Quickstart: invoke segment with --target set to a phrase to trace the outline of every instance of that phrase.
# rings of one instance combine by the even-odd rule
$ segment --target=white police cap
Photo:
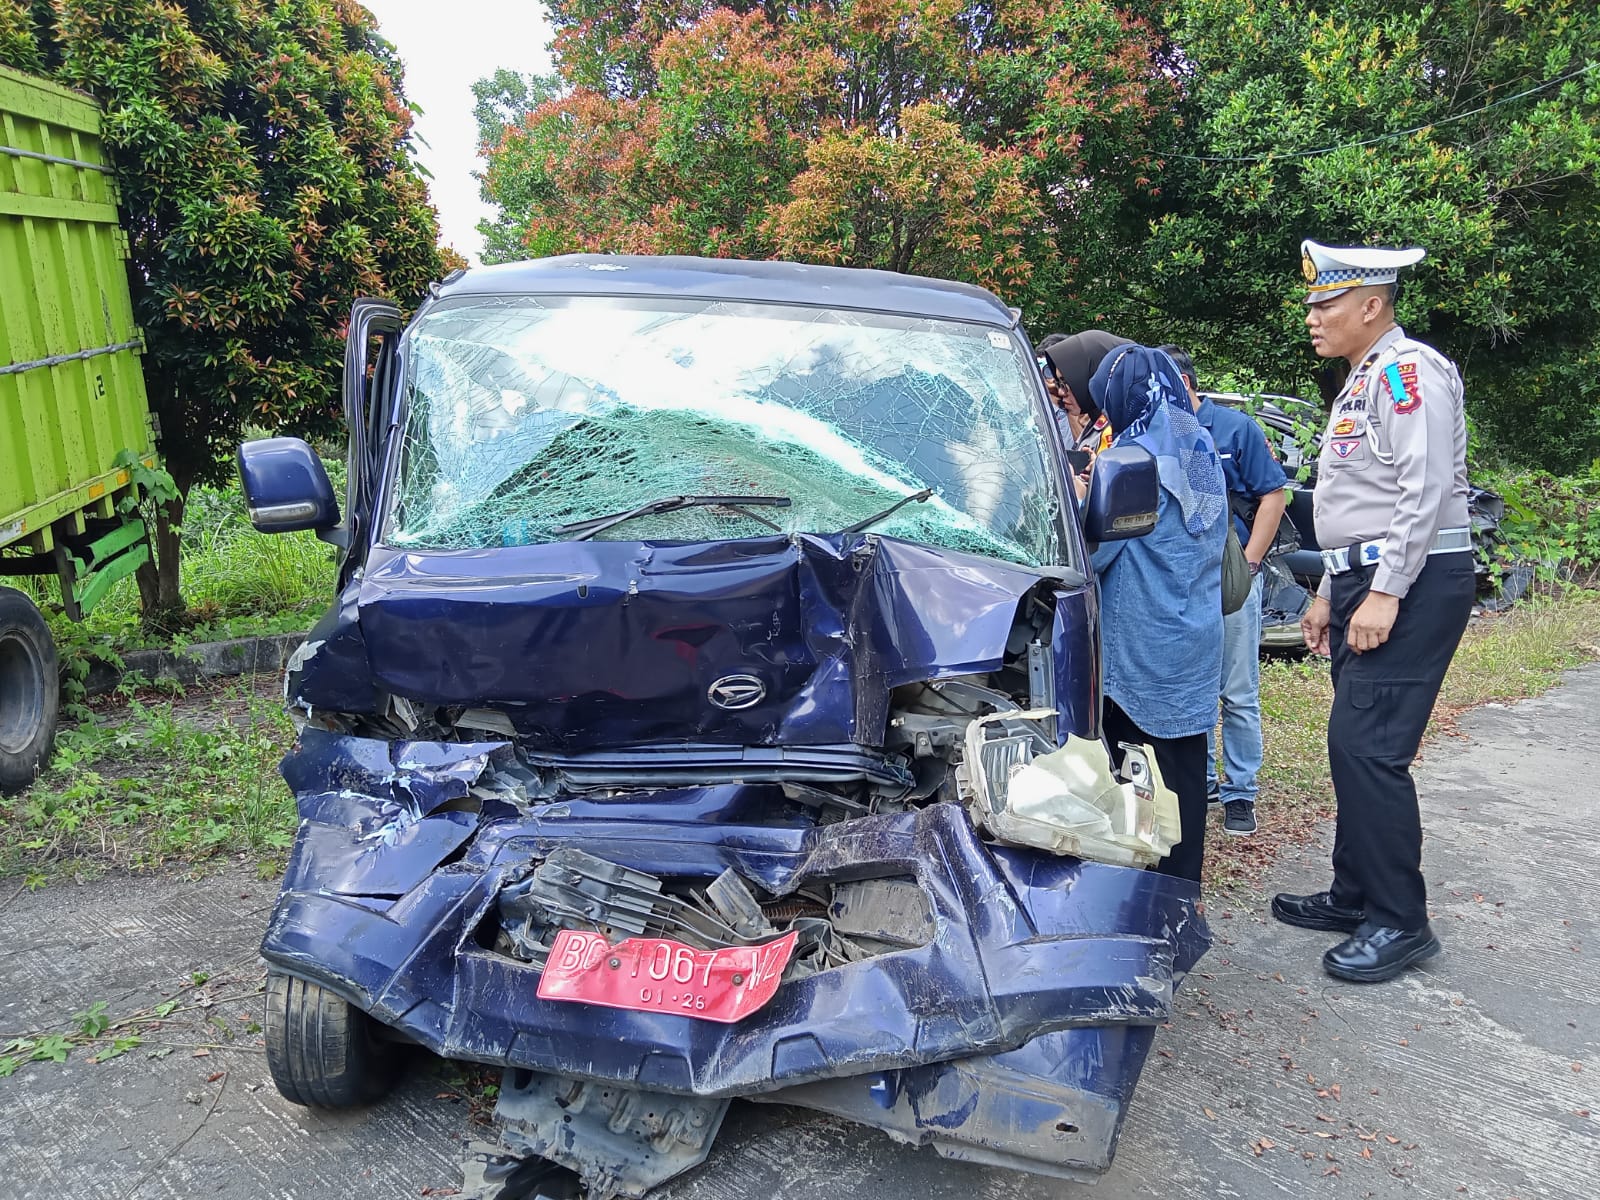
[[[1368,247],[1329,247],[1308,239],[1302,242],[1302,271],[1309,288],[1304,303],[1311,304],[1336,297],[1353,288],[1394,283],[1400,268],[1415,264],[1425,258],[1426,250],[1419,247],[1400,249]]]

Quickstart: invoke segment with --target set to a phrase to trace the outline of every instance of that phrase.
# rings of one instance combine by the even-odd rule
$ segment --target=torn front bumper
[[[832,1111],[959,1157],[1071,1176],[1105,1169],[1156,1025],[1169,1017],[1173,988],[1210,944],[1192,883],[1149,872],[983,843],[963,810],[946,804],[822,825],[779,818],[781,790],[772,784],[733,784],[521,805],[471,796],[473,784],[505,746],[383,742],[307,731],[284,767],[304,818],[262,950],[273,968],[314,980],[444,1057],[519,1067],[535,1091],[550,1077],[648,1093],[708,1099],[744,1096]],[[932,914],[928,942],[786,982],[766,1007],[734,1025],[537,998],[538,969],[494,951],[482,936],[502,889],[558,847],[575,847],[638,872],[710,880],[730,868],[775,897],[844,879],[914,878]],[[709,1142],[722,1113],[714,1104],[694,1126],[692,1105],[679,1125]],[[643,1176],[612,1177],[607,1189],[638,1195]]]

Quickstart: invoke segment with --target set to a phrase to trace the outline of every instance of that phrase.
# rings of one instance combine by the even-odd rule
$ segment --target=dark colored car
[[[1317,405],[1294,396],[1268,395],[1249,397],[1235,393],[1203,393],[1219,404],[1248,409],[1261,427],[1289,477],[1287,505],[1279,533],[1263,565],[1263,620],[1261,646],[1270,650],[1304,649],[1299,622],[1320,582],[1324,567],[1314,525],[1313,500],[1325,414]],[[1497,529],[1504,516],[1504,503],[1497,494],[1475,486],[1469,489],[1469,510],[1480,599],[1489,608],[1504,607],[1518,599],[1531,581],[1533,572],[1526,564],[1506,563]]]
[[[1141,535],[1156,517],[1155,463],[1139,449],[1104,453],[1079,514],[1030,347],[1005,305],[975,287],[888,274],[773,263],[577,256],[474,270],[445,281],[406,326],[392,305],[361,300],[351,318],[345,384],[351,451],[343,522],[319,458],[293,438],[246,443],[238,461],[253,521],[264,531],[311,528],[343,550],[336,597],[288,668],[285,691],[300,737],[281,767],[303,818],[266,937],[268,1067],[286,1097],[325,1107],[362,1103],[385,1088],[398,1040],[506,1070],[498,1107],[509,1147],[579,1171],[594,1196],[637,1195],[705,1158],[731,1097],[799,1105],[857,1120],[950,1156],[1076,1179],[1107,1168],[1139,1072],[1178,983],[1209,944],[1195,885],[1148,870],[1178,838],[1176,802],[1143,749],[1102,743],[1096,593],[1085,540]]]

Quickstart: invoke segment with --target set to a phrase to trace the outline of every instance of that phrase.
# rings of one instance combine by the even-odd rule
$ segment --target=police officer
[[[1275,896],[1271,907],[1278,920],[1302,927],[1346,932],[1350,937],[1323,955],[1327,972],[1360,983],[1386,980],[1441,949],[1427,921],[1419,809],[1410,769],[1444,676],[1468,620],[1475,590],[1467,504],[1466,439],[1461,378],[1454,365],[1431,347],[1407,336],[1395,321],[1393,304],[1398,270],[1424,258],[1424,249],[1331,248],[1308,240],[1302,245],[1308,328],[1318,356],[1347,359],[1352,371],[1332,407],[1313,495],[1316,533],[1323,550],[1325,576],[1301,627],[1308,648],[1332,658],[1334,697],[1328,728],[1329,757],[1337,806],[1332,885],[1326,893]]]

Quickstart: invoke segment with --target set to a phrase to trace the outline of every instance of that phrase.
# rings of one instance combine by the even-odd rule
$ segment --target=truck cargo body
[[[101,114],[93,99],[34,77],[0,67],[0,575],[57,575],[67,615],[80,619],[114,583],[149,559],[145,530],[129,501],[135,497],[137,468],[158,463],[141,365],[142,337],[135,323],[127,279],[127,238],[120,224],[114,181],[101,144]],[[55,658],[44,623],[25,594],[6,588],[0,596],[0,788],[16,790],[48,755],[56,705]]]

